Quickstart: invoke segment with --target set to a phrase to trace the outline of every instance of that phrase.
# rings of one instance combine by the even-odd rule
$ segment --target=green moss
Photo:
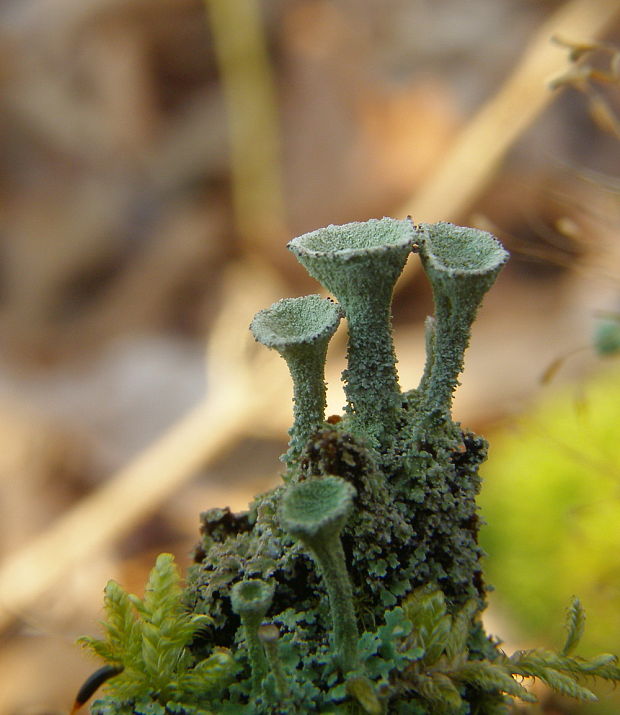
[[[112,703],[96,705],[94,711],[104,712],[106,707],[131,708],[134,703],[147,701],[165,708],[171,706],[189,709],[212,702],[231,681],[238,669],[229,650],[213,648],[207,657],[199,659],[192,654],[190,645],[201,630],[211,625],[211,620],[207,615],[192,614],[184,608],[179,575],[171,555],[162,553],[151,573],[143,599],[128,594],[113,580],[106,586],[105,603],[105,639],[81,638],[82,644],[107,661],[119,666],[122,671],[108,681],[107,687],[113,698]]]
[[[510,613],[526,635],[549,642],[558,636],[557,620],[553,618],[575,592],[587,603],[590,616],[583,641],[588,652],[616,646],[620,641],[620,552],[619,548],[620,499],[617,451],[620,443],[620,424],[617,416],[620,403],[620,375],[614,369],[581,385],[564,387],[532,407],[511,429],[495,435],[490,462],[484,467],[488,477],[480,500],[487,525],[483,531],[483,545],[489,553],[486,569],[498,587],[496,598]]]

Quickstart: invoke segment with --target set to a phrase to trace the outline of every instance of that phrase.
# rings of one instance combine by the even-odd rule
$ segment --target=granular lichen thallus
[[[286,359],[293,380],[294,416],[282,485],[255,498],[247,513],[215,508],[201,514],[201,537],[184,591],[170,557],[159,557],[143,601],[111,583],[106,592],[106,638],[83,641],[108,663],[78,694],[77,708],[104,679],[107,694],[91,706],[96,715],[147,713],[160,715],[352,713],[434,715],[492,715],[509,712],[513,699],[536,700],[522,685],[522,678],[539,678],[560,693],[584,700],[596,698],[581,682],[587,676],[620,681],[620,671],[612,654],[587,660],[574,655],[584,624],[583,608],[575,598],[568,611],[566,644],[558,653],[535,649],[507,656],[486,633],[479,617],[486,605],[475,499],[481,485],[477,469],[486,456],[486,442],[452,420],[451,405],[477,309],[509,256],[497,240],[487,232],[443,223],[415,226],[411,220],[382,219],[323,228],[290,241],[289,249],[338,302],[315,295],[281,300],[255,316],[251,328],[254,338]],[[404,392],[399,385],[391,329],[391,300],[394,285],[410,253],[418,251],[433,292],[435,312],[426,322],[426,365],[418,387]],[[348,328],[347,367],[343,374],[346,405],[343,419],[325,421],[324,365],[328,342],[344,315]]]
[[[400,392],[397,378],[391,328],[391,301],[394,284],[402,271],[415,240],[415,232],[410,222],[383,219],[340,226],[330,226],[295,238],[289,244],[290,249],[307,271],[338,299],[346,316],[349,336],[348,351],[348,366],[344,376],[348,408],[353,416],[352,428],[370,438],[376,438],[383,442],[392,437],[397,424]]]

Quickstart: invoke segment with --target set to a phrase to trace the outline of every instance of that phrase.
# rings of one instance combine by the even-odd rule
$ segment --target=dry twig
[[[545,82],[565,68],[565,55],[551,40],[553,36],[591,38],[598,37],[620,12],[620,6],[616,0],[571,0],[554,13],[538,30],[527,47],[520,62],[495,96],[482,107],[447,150],[444,160],[420,191],[402,206],[399,215],[411,214],[417,221],[431,222],[456,219],[463,214],[489,183],[509,148],[553,99],[554,95]]]

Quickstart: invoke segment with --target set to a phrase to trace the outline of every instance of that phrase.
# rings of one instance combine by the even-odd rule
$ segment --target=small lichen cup
[[[274,592],[274,586],[260,579],[248,579],[237,583],[232,587],[230,596],[233,612],[240,616],[246,639],[252,675],[252,688],[255,693],[259,690],[261,682],[267,673],[268,665],[264,650],[259,637],[259,629],[272,603]]]
[[[347,570],[345,557],[340,538],[340,534],[352,509],[356,490],[349,482],[337,476],[327,476],[308,480],[290,486],[283,495],[279,512],[281,526],[308,549],[319,567],[328,595],[332,620],[335,653],[337,661],[344,674],[354,669],[357,662],[357,643],[359,636],[355,614],[351,584]]]
[[[299,456],[310,436],[323,422],[326,403],[324,368],[328,343],[338,326],[343,314],[341,308],[335,303],[318,295],[310,295],[298,298],[283,299],[256,314],[250,326],[251,331],[258,342],[279,352],[286,361],[293,381],[294,423],[289,432],[290,437],[289,448],[283,460],[292,464]]]
[[[420,255],[424,269],[431,283],[435,308],[435,318],[427,322],[427,364],[418,390],[421,398],[418,407],[427,427],[434,427],[449,417],[453,394],[458,384],[458,376],[462,369],[464,354],[469,342],[471,327],[484,295],[493,284],[499,272],[510,256],[494,236],[487,232],[472,228],[460,227],[449,223],[441,222],[434,224],[425,224],[421,227],[420,246]]]
[[[288,684],[289,676],[286,672],[279,654],[278,645],[280,637],[280,632],[277,626],[272,623],[261,625],[258,631],[258,636],[264,648],[268,663],[274,678],[275,686],[279,698],[284,699],[288,698],[290,693],[290,689]]]

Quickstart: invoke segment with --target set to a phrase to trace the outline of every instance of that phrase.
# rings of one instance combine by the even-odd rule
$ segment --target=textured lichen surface
[[[370,220],[362,223],[352,223],[341,226],[332,225],[303,235],[293,240],[290,245],[293,250],[297,250],[303,246],[310,252],[323,253],[330,255],[336,252],[346,256],[352,256],[355,252],[371,249],[382,251],[391,246],[409,246],[414,235],[412,224],[408,220],[399,221],[388,218]]]
[[[425,253],[437,269],[454,273],[475,273],[483,275],[500,267],[508,258],[507,252],[502,249],[497,239],[487,232],[464,227],[458,227],[448,223],[442,222],[426,226],[427,236],[423,244]]]
[[[315,295],[280,301],[257,315],[251,326],[256,339],[283,354],[293,378],[294,420],[282,485],[254,499],[247,513],[234,514],[224,507],[201,514],[201,539],[182,599],[169,572],[145,607],[111,587],[107,641],[89,641],[92,648],[123,672],[109,679],[113,695],[95,703],[94,713],[300,713],[393,713],[475,715],[507,713],[511,698],[534,699],[514,677],[539,677],[560,692],[587,700],[595,697],[575,679],[584,674],[620,679],[613,655],[584,662],[572,655],[584,625],[581,607],[576,601],[569,615],[567,644],[559,654],[531,650],[508,658],[485,633],[479,617],[485,606],[476,500],[480,487],[478,467],[486,458],[486,441],[453,421],[450,408],[477,308],[508,256],[490,234],[449,224],[417,227],[409,221],[385,219],[320,229],[288,244],[300,261],[339,300],[339,305]],[[418,387],[404,391],[398,383],[391,331],[390,306],[393,287],[411,251],[418,251],[434,292],[435,316],[427,322],[427,363]],[[349,329],[348,367],[343,375],[347,403],[343,417],[325,421],[323,364],[328,340],[343,313]],[[181,634],[163,654],[169,687],[141,673],[156,662],[158,638],[170,640],[166,609],[177,618]],[[137,604],[141,620],[134,628],[130,604]],[[202,688],[191,686],[202,673],[207,680]]]
[[[279,352],[286,361],[293,381],[294,423],[289,433],[291,438],[287,454],[283,456],[283,461],[295,461],[312,433],[323,422],[326,398],[323,368],[329,340],[337,328],[343,314],[338,305],[317,295],[311,295],[298,298],[283,299],[256,314],[249,328],[257,341]]]
[[[259,312],[252,321],[251,328],[257,340],[269,347],[285,351],[300,345],[311,344],[324,337],[331,337],[341,319],[341,312],[336,304],[322,298],[318,295],[311,295],[301,298],[283,299],[274,304],[271,308]]]
[[[399,391],[391,329],[391,300],[393,288],[415,243],[416,232],[411,222],[385,218],[366,222],[332,226],[300,236],[289,243],[289,248],[311,275],[333,294],[342,306],[348,325],[349,338],[347,358],[349,366],[343,375],[348,410],[353,416],[352,431],[366,439],[375,440],[385,448],[396,433],[399,402]]]

